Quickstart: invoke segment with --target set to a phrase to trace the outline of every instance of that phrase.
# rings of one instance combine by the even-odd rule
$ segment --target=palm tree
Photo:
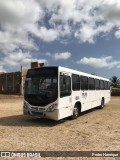
[[[113,76],[110,78],[111,84],[111,86],[116,87],[119,85],[120,81],[120,80],[117,76]]]

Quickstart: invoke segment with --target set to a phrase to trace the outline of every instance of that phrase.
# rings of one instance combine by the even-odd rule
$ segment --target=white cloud
[[[87,0],[73,0],[71,1],[67,0],[55,1],[57,0],[52,0],[48,2],[47,0],[37,0],[39,3],[49,16],[49,18],[48,22],[55,31],[57,30],[57,36],[54,40],[62,37],[69,36],[73,35],[76,38],[80,40],[80,42],[85,42],[94,43],[96,39],[97,36],[108,33],[115,27],[116,27],[120,26],[120,19],[119,15],[120,11],[120,1],[118,0],[110,0],[112,1],[106,0],[99,0],[95,1],[91,0],[89,2],[89,4]],[[67,28],[67,29],[64,28],[68,27]]]
[[[20,34],[21,33],[12,33],[7,31],[5,32],[1,32],[0,30],[0,49],[6,53],[13,51],[18,48],[20,47],[24,48],[33,49],[37,49],[35,44],[34,44],[33,40],[28,38],[28,37],[24,31]]]
[[[37,1],[31,0],[25,0],[27,1],[21,0],[13,0],[9,1],[9,0],[4,1],[0,0],[0,21],[2,25],[3,26],[7,28],[8,26],[8,29],[10,25],[17,25],[18,28],[19,24],[21,28],[21,25],[25,25],[29,23],[30,24],[37,21],[40,17],[40,14],[42,17],[42,11],[40,7],[36,2]]]
[[[88,0],[71,0],[73,1],[65,0],[49,0],[51,1],[45,0],[25,0],[27,1],[21,0],[10,0],[12,1],[6,0],[7,1],[0,0],[0,25],[2,37],[6,37],[2,39],[2,43],[0,39],[0,46],[3,50],[7,48],[5,44],[5,40],[7,40],[7,44],[11,42],[10,46],[10,50],[13,50],[17,48],[22,45],[25,48],[32,48],[32,47],[36,48],[33,38],[29,38],[29,33],[30,33],[46,42],[50,42],[64,37],[73,35],[74,37],[78,39],[82,42],[86,42],[93,43],[95,42],[95,38],[101,34],[105,34],[106,32],[110,32],[112,28],[116,27],[120,27],[120,0],[98,0],[96,1],[90,0],[88,4]],[[49,28],[46,24],[46,20],[49,25]],[[44,18],[48,15],[48,19]],[[16,35],[17,41],[15,38]]]
[[[45,53],[45,55],[51,57],[53,55],[49,52]]]
[[[32,58],[32,56],[28,53],[24,53],[20,50],[19,52],[14,52],[7,55],[2,59],[4,64],[12,66],[16,66],[20,64],[25,64],[30,63],[30,62]]]
[[[0,72],[5,72],[7,71],[3,68],[4,67],[0,65]]]
[[[117,67],[117,69],[120,65],[120,61],[117,61],[113,60],[112,56],[109,56],[105,57],[97,58],[91,57],[89,58],[85,57],[81,59],[78,61],[77,60],[77,64],[82,64],[90,66],[96,68],[107,68],[112,69],[110,68]]]
[[[48,29],[44,27],[41,27],[38,31],[36,35],[37,36],[38,36],[44,41],[49,42],[53,41],[58,38],[58,31],[53,29]]]
[[[120,15],[119,17],[120,13],[120,1],[118,0],[109,0],[111,1],[107,0],[104,0],[102,4],[104,5],[102,6],[101,7],[101,11],[100,9],[101,13],[102,15],[103,13],[104,19],[105,19],[112,23],[114,23],[116,25],[120,25]]]
[[[69,52],[65,52],[61,53],[55,53],[53,56],[54,59],[57,60],[65,60],[70,58],[71,57],[71,53]]]
[[[119,30],[115,32],[115,37],[118,39],[120,39],[120,28]]]
[[[65,42],[65,40],[69,38],[73,39],[76,38],[79,42],[83,43],[87,42],[91,43],[95,43],[98,36],[106,35],[108,33],[113,29],[115,38],[120,38],[120,0],[99,0],[95,1],[91,0],[75,0],[19,0],[0,0],[0,50],[7,58],[7,53],[9,53],[8,57],[16,52],[16,50],[23,49],[22,53],[26,52],[33,53],[30,51],[40,49],[39,40],[47,42],[52,42],[57,40]],[[60,55],[60,53],[55,53],[57,54],[53,55],[55,59],[65,59],[69,58],[72,54],[65,53]],[[37,38],[38,42],[36,45],[36,39]],[[33,58],[35,55],[30,54]]]
[[[96,33],[94,30],[94,28],[90,27],[87,25],[83,25],[80,29],[79,31],[76,31],[75,36],[76,38],[80,39],[80,41],[84,42],[88,41],[90,43],[94,43],[94,37]]]
[[[0,65],[1,63],[0,70],[0,71],[4,71],[6,67],[6,71],[8,68],[11,68],[15,70],[19,70],[21,65],[24,67],[30,67],[30,63],[36,61],[40,62],[38,63],[43,63],[47,64],[48,63],[46,59],[41,59],[33,58],[33,57],[30,53],[24,52],[22,52],[22,50],[17,51],[19,52],[14,52],[10,53],[7,55],[3,56],[0,60]]]
[[[33,39],[29,37],[29,29],[32,25],[35,26],[36,26],[36,22],[42,18],[42,10],[34,0],[25,0],[27,1],[21,0],[13,0],[9,1],[9,0],[4,1],[0,0],[0,49],[4,51],[5,52],[10,52],[20,47],[30,49],[36,49],[36,46]]]
[[[46,53],[45,54],[45,55],[50,57],[54,59],[55,60],[66,60],[70,58],[71,57],[71,53],[69,52],[55,53],[53,54],[48,52]]]
[[[120,68],[120,65],[118,65],[117,68]]]

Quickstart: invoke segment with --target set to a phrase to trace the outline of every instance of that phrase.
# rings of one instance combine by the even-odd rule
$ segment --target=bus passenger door
[[[71,87],[71,76],[68,72],[67,74],[65,73],[66,74],[61,73],[60,78],[60,93],[59,106],[60,104],[59,109],[60,109],[59,112],[60,119],[63,118],[70,116],[72,113],[72,109],[71,107],[72,103],[71,92],[72,94]]]
[[[90,105],[89,101],[89,97],[88,84],[88,77],[84,76],[82,76],[80,77],[81,81],[81,92],[80,90],[81,96],[81,106],[82,104],[81,111],[83,111],[88,110]]]
[[[89,98],[89,94],[88,90],[84,90],[82,91],[81,92],[81,102],[82,106],[81,111],[83,111],[88,110],[90,105]]]

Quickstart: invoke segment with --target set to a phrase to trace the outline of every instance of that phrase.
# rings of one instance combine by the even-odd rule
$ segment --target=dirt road
[[[115,151],[120,150],[120,97],[112,97],[111,101],[107,104],[103,110],[98,109],[94,109],[81,115],[78,119],[74,120],[70,120],[69,118],[59,121],[61,122],[56,122],[51,120],[31,118],[32,117],[27,117],[22,114],[23,98],[21,97],[15,97],[9,96],[5,98],[4,96],[0,96],[0,150],[11,151],[74,151],[84,151],[88,150],[89,151],[93,150],[99,151],[103,150],[104,151],[108,150],[109,151]],[[81,158],[84,159],[86,158]],[[99,158],[102,159],[104,158]]]

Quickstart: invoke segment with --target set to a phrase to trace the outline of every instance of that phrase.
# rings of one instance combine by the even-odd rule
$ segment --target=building
[[[21,67],[21,71],[15,72],[6,73],[4,72],[0,72],[0,94],[7,94],[12,95],[10,94],[17,95],[23,95],[24,93],[24,87],[27,71],[29,69],[25,69]],[[44,65],[44,63],[32,62],[31,63],[31,68],[43,67]]]
[[[0,94],[20,94],[21,77],[21,73],[20,71],[18,72],[4,73],[0,73]]]

